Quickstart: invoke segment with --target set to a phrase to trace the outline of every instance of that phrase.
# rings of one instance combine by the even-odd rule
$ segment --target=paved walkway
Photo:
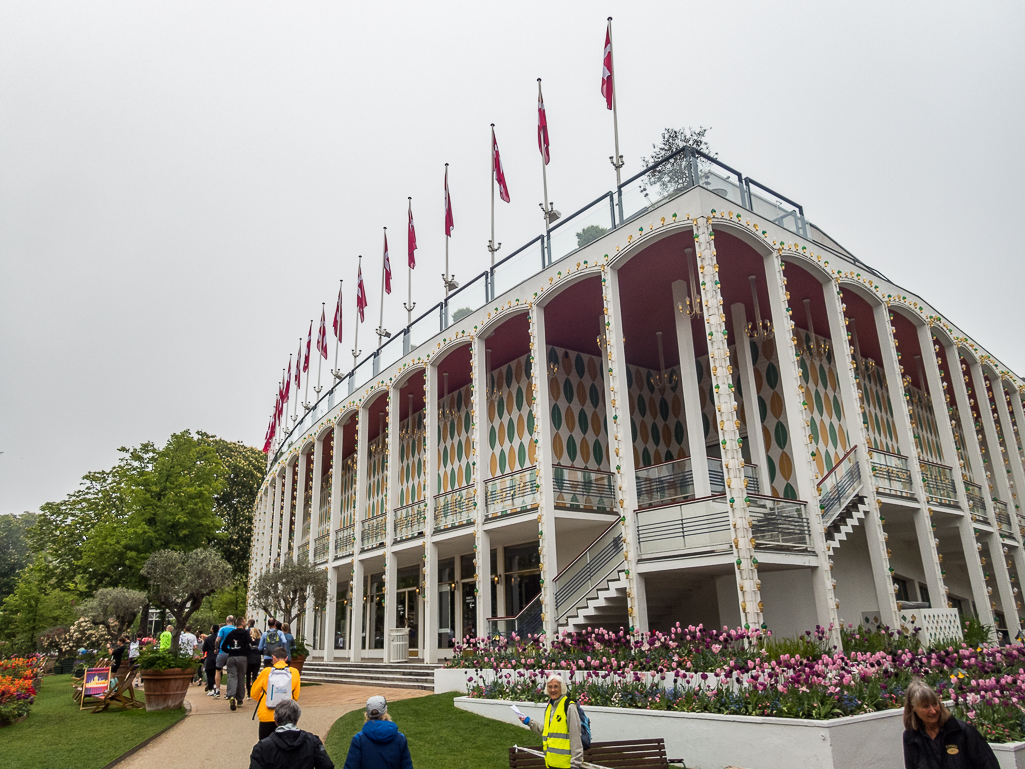
[[[250,752],[258,737],[258,720],[251,719],[256,703],[249,700],[235,712],[230,711],[227,701],[206,696],[200,686],[192,686],[186,700],[192,705],[191,715],[117,766],[121,769],[164,769],[208,755],[218,769],[248,768]],[[392,689],[334,684],[324,684],[317,686],[303,686],[298,700],[303,712],[299,727],[325,738],[331,726],[342,714],[364,707],[367,699],[374,694],[383,694],[389,702],[428,695],[428,691],[409,689]]]

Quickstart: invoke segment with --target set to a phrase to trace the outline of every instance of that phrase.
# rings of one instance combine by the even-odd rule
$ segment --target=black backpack
[[[284,647],[285,644],[283,634],[277,630],[272,630],[267,633],[264,646],[264,655],[270,657],[275,649]]]

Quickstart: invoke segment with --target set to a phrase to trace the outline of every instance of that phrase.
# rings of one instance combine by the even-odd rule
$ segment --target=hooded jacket
[[[999,769],[998,761],[988,743],[973,726],[951,716],[941,727],[936,739],[930,739],[924,731],[908,729],[904,732],[903,741],[905,764],[906,769]]]
[[[366,722],[361,730],[352,739],[343,769],[412,769],[412,763],[406,738],[398,729],[394,722],[374,719]]]
[[[280,727],[272,734],[254,746],[251,756],[250,769],[333,769],[334,765],[327,753],[319,737],[289,725],[288,727]]]

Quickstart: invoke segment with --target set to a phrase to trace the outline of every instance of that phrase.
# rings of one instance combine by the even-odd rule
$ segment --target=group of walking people
[[[213,625],[209,634],[204,638],[200,647],[203,657],[203,667],[206,677],[206,694],[216,699],[222,696],[222,682],[225,676],[224,696],[233,712],[247,699],[252,697],[249,693],[263,667],[268,668],[273,666],[272,656],[275,649],[281,648],[285,650],[285,660],[290,662],[295,646],[295,639],[289,631],[289,625],[273,619],[269,620],[265,630],[257,629],[255,621],[229,615],[223,626]]]

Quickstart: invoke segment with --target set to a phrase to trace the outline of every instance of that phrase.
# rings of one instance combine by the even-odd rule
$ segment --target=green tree
[[[681,153],[647,173],[641,188],[642,193],[646,193],[648,187],[657,186],[662,196],[668,195],[678,189],[695,186],[698,182],[697,177],[707,168],[707,161],[693,160],[685,153]],[[715,157],[705,135],[712,129],[700,126],[697,130],[690,128],[667,128],[663,131],[660,144],[652,144],[653,153],[650,158],[642,158],[641,163],[646,167],[659,163],[672,156],[684,147],[690,147],[701,151],[711,157]]]
[[[93,624],[103,626],[115,640],[133,625],[141,610],[148,600],[144,592],[119,587],[99,589],[94,596],[83,603],[80,608],[81,615],[89,619]]]
[[[461,320],[469,315],[473,312],[472,308],[466,307],[455,309],[452,315],[452,323],[457,322]]]
[[[16,589],[20,572],[28,566],[32,560],[26,533],[35,523],[37,515],[33,513],[25,513],[20,515],[0,515],[0,603]]]
[[[172,614],[176,621],[171,650],[172,655],[178,655],[180,634],[190,619],[201,607],[205,598],[226,585],[231,579],[232,573],[231,568],[218,551],[208,548],[199,548],[186,552],[165,549],[155,552],[148,558],[141,571],[142,575],[148,579],[153,600]]]
[[[326,571],[312,564],[303,556],[296,562],[289,555],[278,568],[266,570],[258,576],[251,590],[252,602],[269,615],[288,623],[292,624],[303,610],[308,599],[312,598],[316,606],[323,607],[326,601],[328,580]]]
[[[51,572],[46,568],[41,556],[37,556],[33,564],[22,571],[14,592],[6,597],[0,610],[0,637],[5,642],[0,654],[1,658],[9,653],[24,654],[35,652],[39,647],[41,634],[49,628],[59,625],[67,625],[78,616],[75,609],[76,597],[68,592],[55,588],[51,578]]]
[[[237,583],[243,584],[248,577],[251,541],[253,532],[253,510],[266,467],[267,456],[258,449],[247,446],[240,442],[233,442],[199,431],[198,435],[199,441],[212,447],[223,464],[224,470],[222,475],[223,489],[214,496],[214,511],[222,524],[214,546],[232,567]],[[244,611],[244,591],[241,610]]]
[[[597,240],[609,230],[599,225],[589,225],[576,233],[578,247],[583,247]]]

